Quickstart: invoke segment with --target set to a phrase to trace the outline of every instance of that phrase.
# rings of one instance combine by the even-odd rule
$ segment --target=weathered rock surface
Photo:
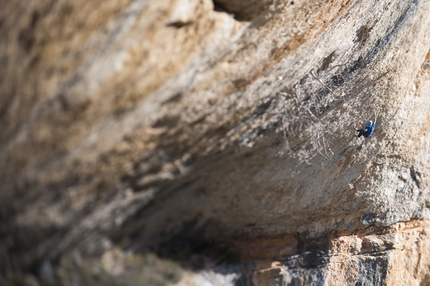
[[[430,187],[430,0],[391,1],[352,0],[310,1],[201,0],[45,1],[5,1],[0,10],[0,211],[0,263],[2,284],[147,284],[211,285],[428,285],[430,281]],[[378,121],[373,139],[356,138],[354,128],[371,119]]]

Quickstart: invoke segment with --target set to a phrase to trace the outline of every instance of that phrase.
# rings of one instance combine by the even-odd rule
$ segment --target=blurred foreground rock
[[[430,116],[430,0],[391,1],[351,0],[314,1],[252,0],[201,0],[45,1],[4,1],[0,14],[0,284],[13,285],[306,285],[430,285]],[[372,139],[356,138],[354,129],[370,120],[378,122]]]

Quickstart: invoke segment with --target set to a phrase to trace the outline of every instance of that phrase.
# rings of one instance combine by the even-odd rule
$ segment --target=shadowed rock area
[[[430,285],[430,0],[333,0],[329,1],[239,0],[169,0],[35,1],[5,1],[0,10],[0,269],[0,285]],[[361,128],[373,119],[377,127],[371,138],[357,138],[355,128]]]

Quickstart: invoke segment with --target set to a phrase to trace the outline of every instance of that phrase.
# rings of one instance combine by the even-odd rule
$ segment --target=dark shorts
[[[360,133],[358,133],[358,138],[361,138],[359,137],[364,136],[366,138],[370,136],[370,134],[368,134],[366,130],[362,129],[357,129],[355,130]]]

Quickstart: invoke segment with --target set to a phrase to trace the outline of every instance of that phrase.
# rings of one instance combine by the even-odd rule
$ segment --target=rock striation
[[[0,203],[0,284],[11,285],[116,285],[120,284],[165,285],[430,285],[429,225],[430,221],[430,18],[430,0],[332,0],[328,1],[276,0],[178,0],[64,1],[6,1],[0,10]],[[355,129],[371,120],[377,123],[372,139],[357,138]]]

